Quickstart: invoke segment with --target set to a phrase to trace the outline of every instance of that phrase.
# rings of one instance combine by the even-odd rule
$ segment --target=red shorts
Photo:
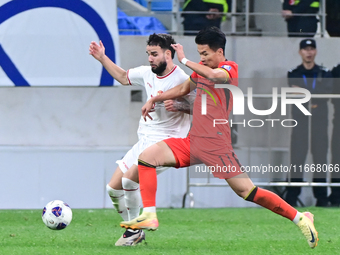
[[[163,141],[169,146],[173,153],[176,160],[176,168],[180,168],[198,164],[204,164],[209,167],[214,176],[221,179],[228,179],[243,173],[241,169],[241,165],[235,153],[226,146],[224,147],[226,148],[217,152],[205,151],[201,148],[190,148],[190,134],[185,138],[170,138]]]

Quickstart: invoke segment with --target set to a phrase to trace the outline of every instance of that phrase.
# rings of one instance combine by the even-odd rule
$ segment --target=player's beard
[[[160,76],[165,70],[166,69],[167,65],[166,61],[162,61],[164,62],[160,62],[158,66],[154,68],[151,68],[152,72],[155,73],[155,74]]]

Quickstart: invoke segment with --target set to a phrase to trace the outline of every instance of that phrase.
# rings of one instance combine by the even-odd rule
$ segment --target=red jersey
[[[214,88],[216,84],[194,72],[190,78],[197,85],[196,98],[194,102],[192,128],[187,138],[172,138],[164,140],[172,151],[176,160],[176,167],[186,167],[192,165],[204,163],[205,165],[213,167],[214,171],[212,171],[214,176],[223,179],[229,179],[242,173],[241,165],[234,152],[232,147],[231,140],[230,128],[228,123],[229,115],[232,109],[233,101],[231,92],[227,89],[219,88]],[[228,73],[230,78],[226,83],[237,86],[238,71],[238,67],[236,63],[231,61],[224,61],[219,64],[218,68],[222,69]],[[207,100],[206,115],[202,114],[202,95],[206,95]],[[225,120],[226,124],[219,124],[214,126],[214,120],[219,119]]]
[[[194,71],[190,77],[191,81],[196,84],[197,88],[193,109],[193,118],[191,132],[190,130],[191,139],[202,138],[214,138],[218,139],[220,144],[231,144],[231,137],[229,124],[218,124],[214,126],[214,120],[219,119],[225,120],[229,120],[229,115],[232,109],[233,101],[232,93],[228,89],[218,88],[214,87],[215,83],[199,75]],[[219,63],[218,68],[222,69],[228,73],[230,78],[226,83],[237,86],[238,70],[238,65],[232,61],[224,61]],[[206,115],[202,115],[202,95],[206,95]]]

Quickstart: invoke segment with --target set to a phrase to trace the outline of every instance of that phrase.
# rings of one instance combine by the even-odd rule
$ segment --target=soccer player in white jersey
[[[183,103],[181,104],[182,108],[176,110],[176,105],[173,101],[167,101],[156,105],[151,113],[153,120],[147,122],[141,117],[138,130],[138,136],[139,140],[127,153],[122,160],[117,161],[118,166],[106,188],[109,195],[116,210],[120,214],[124,221],[133,219],[139,216],[140,208],[140,200],[138,170],[138,158],[140,153],[145,149],[151,145],[169,137],[182,138],[186,137],[190,128],[190,122],[188,112],[190,108],[188,103],[184,106],[188,105],[187,111],[183,112]],[[147,42],[146,51],[150,66],[142,66],[130,69],[126,71],[112,62],[105,54],[105,49],[103,44],[100,40],[99,45],[95,42],[91,42],[89,49],[89,53],[102,64],[109,73],[119,82],[123,85],[137,85],[144,86],[147,94],[147,100],[182,83],[188,79],[188,75],[178,66],[173,63],[175,52],[171,45],[176,43],[170,35],[164,34],[151,34]],[[116,246],[132,246],[145,240],[145,233],[141,230],[127,230],[116,243]],[[160,168],[156,170],[158,174],[167,168]],[[187,101],[190,101],[189,96],[187,96]]]

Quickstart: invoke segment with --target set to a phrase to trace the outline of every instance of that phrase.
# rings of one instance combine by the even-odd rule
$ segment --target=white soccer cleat
[[[115,244],[115,246],[134,246],[139,243],[143,242],[143,239],[145,242],[145,233],[141,230],[135,233],[128,230],[127,229],[124,233],[118,240]]]

